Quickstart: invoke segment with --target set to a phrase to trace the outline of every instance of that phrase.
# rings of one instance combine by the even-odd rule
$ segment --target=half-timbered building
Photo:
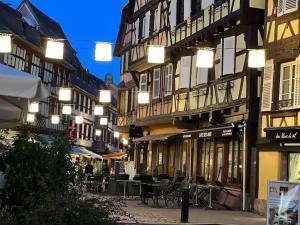
[[[103,128],[104,141],[107,141],[107,133],[114,131],[108,131],[108,126],[100,127],[99,122],[94,114],[94,106],[98,101],[99,95],[98,91],[107,86],[104,82],[84,69],[76,55],[75,51],[70,44],[60,25],[37,8],[29,0],[24,0],[16,10],[0,1],[0,33],[12,34],[12,53],[0,53],[0,63],[39,77],[48,89],[51,94],[49,98],[42,102],[39,102],[39,113],[36,114],[36,119],[34,123],[28,124],[25,127],[45,138],[45,141],[49,140],[53,134],[62,133],[69,133],[71,138],[76,140],[75,144],[84,147],[100,151],[98,143],[99,139],[95,137],[95,129]],[[64,56],[62,60],[49,59],[45,57],[45,48],[48,38],[64,40]],[[65,103],[71,106],[71,115],[62,115],[63,104],[58,99],[58,91],[60,87],[72,88],[72,101]],[[74,115],[83,115],[83,124],[75,125]],[[51,115],[60,115],[60,120],[59,124],[52,124],[51,119]],[[107,111],[115,113],[115,109],[111,110]],[[115,124],[113,120],[109,120],[111,124]],[[105,145],[101,150],[105,150]]]
[[[258,143],[259,157],[258,198],[256,206],[257,211],[265,214],[267,195],[267,184],[268,180],[279,180],[294,181],[298,182],[300,178],[299,174],[300,140],[299,132],[300,112],[300,100],[299,96],[300,92],[300,85],[299,81],[300,77],[299,36],[299,23],[300,19],[299,4],[299,0],[266,0],[265,27],[264,45],[266,50],[267,56],[266,66],[264,71],[263,78],[261,105],[260,109],[261,113],[259,123],[259,138]]]
[[[181,132],[173,125],[172,111],[173,71],[173,65],[168,58],[164,64],[149,64],[147,58],[148,45],[159,45],[170,46],[169,17],[169,5],[168,1],[144,1],[130,1],[123,9],[123,13],[118,40],[118,44],[114,54],[121,57],[121,78],[119,107],[120,115],[118,119],[118,126],[120,131],[125,132],[134,140],[136,165],[139,173],[146,170],[150,172],[165,173],[174,176],[175,167],[166,163],[168,160],[168,152],[176,148],[176,143],[169,142],[172,137]],[[137,101],[138,92],[150,92],[150,100],[149,104],[139,105]]]
[[[144,167],[153,172],[166,173],[173,176],[176,171],[180,171],[183,176],[192,176],[195,182],[197,177],[202,177],[207,183],[224,185],[239,196],[243,187],[243,167],[247,177],[244,181],[248,199],[251,189],[251,197],[254,198],[255,192],[255,173],[251,168],[255,159],[254,149],[257,138],[260,71],[247,67],[248,49],[256,49],[263,46],[263,38],[264,1],[256,0],[203,0],[139,1],[129,1],[124,8],[116,52],[122,59],[122,70],[123,84],[121,92],[119,126],[128,128],[133,125],[142,127],[142,133],[131,132],[143,136],[134,140],[135,144],[147,143],[137,148],[137,165],[142,157],[138,151],[147,152],[143,157],[147,157],[147,163]],[[196,56],[198,48],[209,48],[215,50],[214,65],[212,69],[196,68]],[[149,45],[165,45],[166,52],[164,64],[155,65],[147,63],[147,49]],[[150,103],[145,105],[138,105],[136,101],[137,91],[149,91],[151,99]],[[239,207],[241,198],[237,198],[232,201],[232,207]]]

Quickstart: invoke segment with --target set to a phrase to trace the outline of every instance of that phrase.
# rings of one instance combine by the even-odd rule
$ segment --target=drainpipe
[[[247,124],[245,120],[243,123],[243,134],[244,132],[243,139],[243,151],[244,149],[243,154],[243,191],[242,189],[243,195],[243,211],[247,210],[246,209],[246,132]]]

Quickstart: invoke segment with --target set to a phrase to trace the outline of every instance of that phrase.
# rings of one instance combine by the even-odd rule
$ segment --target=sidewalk
[[[207,210],[199,208],[190,208],[189,224],[207,224],[242,225],[265,225],[265,218],[258,216],[258,215],[246,212],[234,211]],[[151,225],[158,224],[180,224],[180,209],[154,208],[150,205],[151,206],[143,205],[139,205],[140,201],[135,201],[131,200],[126,202],[127,207],[124,207],[124,210],[129,213],[134,217],[138,224],[147,224]],[[122,221],[126,224],[137,224],[132,221]]]

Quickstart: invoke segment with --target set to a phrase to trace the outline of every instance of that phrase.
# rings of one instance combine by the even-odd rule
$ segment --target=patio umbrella
[[[86,149],[87,148],[81,147],[73,146],[71,152],[71,154],[80,155],[90,158],[95,159],[102,159],[102,156],[99,155],[93,152]]]
[[[0,128],[11,128],[22,124],[23,117],[28,111],[29,100],[38,101],[49,97],[49,92],[45,86],[42,83],[39,77],[36,77],[30,74],[10,67],[2,64],[0,64]]]

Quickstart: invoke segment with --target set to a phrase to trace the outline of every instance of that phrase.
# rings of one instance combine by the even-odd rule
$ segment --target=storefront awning
[[[128,156],[127,155],[125,152],[112,152],[114,153],[110,153],[106,155],[102,155],[104,161],[105,160],[118,159],[122,159]]]
[[[221,127],[218,127],[195,130],[191,130],[182,132],[182,136],[184,139],[195,138],[195,139],[200,138],[211,138],[232,137],[233,135],[233,131],[234,127],[232,126],[225,126]]]
[[[102,159],[102,156],[99,155],[93,152],[86,149],[87,148],[81,147],[73,146],[71,152],[71,154],[78,155],[82,155],[82,156],[94,159]]]
[[[279,127],[265,128],[264,130],[266,133],[266,138],[270,140],[282,142],[298,141],[299,143],[300,139],[300,126],[295,126],[291,127]]]
[[[143,137],[135,139],[134,142],[141,142],[158,141],[166,141],[176,137],[177,136],[179,135],[177,134],[164,134],[160,135],[150,135]]]

